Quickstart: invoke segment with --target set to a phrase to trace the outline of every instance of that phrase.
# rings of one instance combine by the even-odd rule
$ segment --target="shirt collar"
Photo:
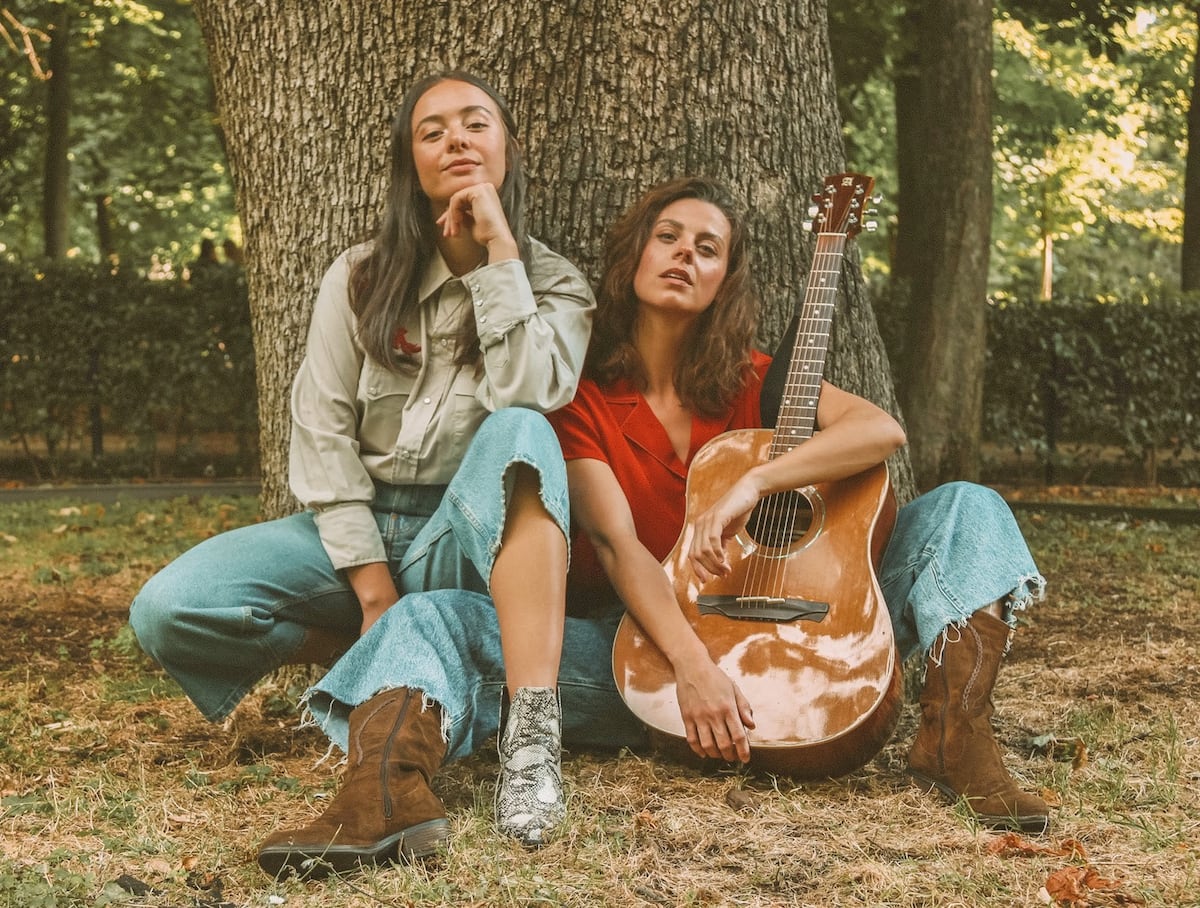
[[[423,303],[437,292],[447,281],[457,279],[450,270],[440,251],[435,246],[428,264],[425,269],[421,280],[418,300]]]
[[[727,429],[729,422],[729,414],[714,418],[693,415],[691,421],[691,435],[687,464],[680,461],[663,426],[642,394],[628,380],[622,379],[601,390],[613,413],[620,413],[619,420],[622,432],[630,443],[646,451],[667,469],[681,477],[685,477],[693,455],[706,442]]]

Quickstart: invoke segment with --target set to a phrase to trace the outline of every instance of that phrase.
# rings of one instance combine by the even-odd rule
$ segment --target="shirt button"
[[[480,316],[478,320],[481,324],[486,324],[488,320],[486,316]]]
[[[368,392],[373,395],[378,393],[378,386],[371,386],[368,388]]]
[[[431,400],[431,398],[427,396],[423,399],[423,403],[428,404],[430,404]]]

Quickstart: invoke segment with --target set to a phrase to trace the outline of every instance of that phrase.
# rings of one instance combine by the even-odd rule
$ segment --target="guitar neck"
[[[815,428],[817,407],[828,347],[846,240],[845,233],[820,233],[818,237],[812,267],[807,283],[774,434],[769,451],[770,458],[780,456],[812,436]]]

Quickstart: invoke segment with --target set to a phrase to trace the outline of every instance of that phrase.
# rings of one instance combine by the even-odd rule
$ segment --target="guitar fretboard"
[[[815,427],[817,407],[841,272],[846,237],[845,233],[820,233],[818,237],[812,268],[807,282],[794,345],[785,382],[774,435],[769,450],[770,458],[780,456],[812,436]]]

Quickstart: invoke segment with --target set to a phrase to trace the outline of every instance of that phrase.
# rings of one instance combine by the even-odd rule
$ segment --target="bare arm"
[[[632,616],[665,655],[675,671],[680,709],[690,747],[697,755],[746,762],[750,754],[746,729],[754,727],[751,707],[737,687],[712,660],[706,648],[684,616],[662,566],[638,539],[630,507],[609,465],[597,460],[579,459],[567,463],[572,513],[587,533],[610,580]]]
[[[383,613],[399,599],[398,592],[386,562],[373,562],[345,569],[346,576],[358,599],[363,613],[360,635],[364,635]]]

